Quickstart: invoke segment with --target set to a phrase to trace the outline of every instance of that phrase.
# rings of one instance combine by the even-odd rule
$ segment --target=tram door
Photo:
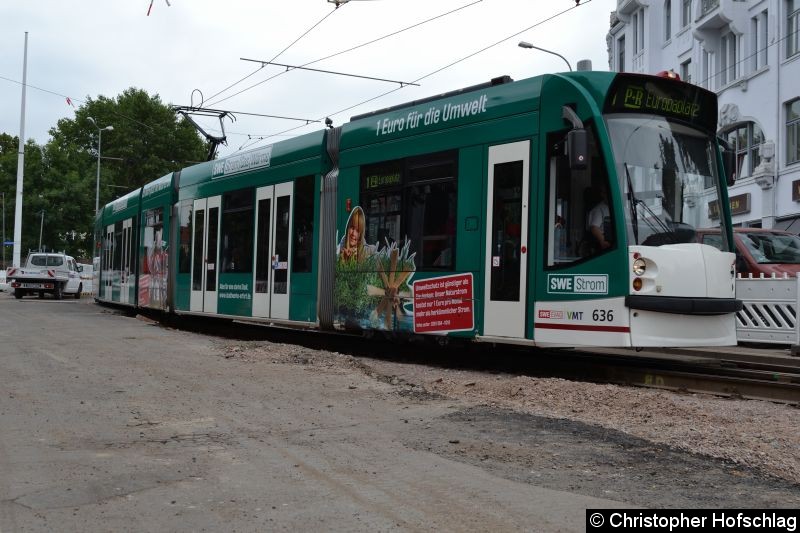
[[[193,225],[190,310],[194,312],[216,313],[219,264],[218,257],[218,246],[220,226],[220,218],[221,196],[195,200],[193,204]]]
[[[133,223],[133,219],[125,219],[122,224],[121,258],[120,271],[120,303],[126,304],[130,304],[130,291],[131,283],[135,283],[135,278],[130,271],[131,260],[133,231],[132,232]]]
[[[529,140],[489,147],[488,168],[486,258],[485,267],[486,277],[484,303],[484,335],[520,338],[525,338],[525,324],[528,251],[528,236]]]
[[[105,245],[103,249],[103,265],[101,270],[103,289],[103,298],[109,301],[112,299],[113,277],[113,257],[114,249],[116,245],[114,232],[115,226],[112,224],[107,226],[105,237]]]
[[[293,181],[259,188],[256,192],[256,231],[254,260],[255,264],[254,273],[253,316],[277,319],[289,319],[289,296],[292,219],[291,215],[292,211]]]

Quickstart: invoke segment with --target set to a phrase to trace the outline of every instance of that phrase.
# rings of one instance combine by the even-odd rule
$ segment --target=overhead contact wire
[[[274,61],[288,50],[322,23],[329,17],[339,9],[334,8],[321,19],[272,58],[270,62]],[[264,68],[264,64],[258,69],[211,96],[209,99],[209,105],[216,105],[211,101],[216,97],[251,77]],[[217,103],[242,93],[240,92],[220,100]]]
[[[475,1],[452,10],[438,15],[385,35],[372,40],[309,62],[298,66],[305,67],[358,49],[397,35],[425,24],[452,14],[482,2],[484,0],[475,0]],[[232,98],[283,75],[293,69],[287,69],[245,88],[238,92],[217,101],[216,104]],[[260,71],[265,66],[263,64],[260,68],[253,72],[250,76]]]
[[[591,2],[593,0],[584,0],[581,4],[572,6],[534,24],[502,39],[477,51],[467,55],[449,64],[418,78],[412,81],[415,83],[430,77],[454,66],[486,51],[516,37],[525,32],[537,27]],[[326,115],[318,119],[319,120],[351,110],[365,104],[382,98],[405,88],[406,87],[397,87],[376,96]],[[303,125],[284,130],[279,132],[259,139],[245,147],[255,146],[254,145],[273,136],[280,136],[290,132],[294,131],[307,126]],[[240,149],[244,148],[245,144]]]

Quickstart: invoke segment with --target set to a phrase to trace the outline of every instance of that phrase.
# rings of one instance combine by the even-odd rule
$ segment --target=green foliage
[[[206,159],[207,147],[192,125],[183,120],[178,120],[168,105],[161,102],[160,97],[131,87],[115,98],[102,96],[86,98],[86,103],[76,109],[74,119],[60,119],[50,131],[51,138],[43,147],[29,140],[25,147],[25,165],[23,195],[22,254],[39,247],[39,233],[43,209],[44,219],[41,244],[49,249],[63,250],[83,260],[91,258],[96,191],[98,128],[87,118],[92,117],[100,127],[113,126],[113,131],[102,131],[100,189],[100,206],[168,173]],[[6,240],[12,240],[16,183],[18,138],[0,132],[0,192],[6,192]],[[10,261],[11,247],[6,250],[6,258]]]
[[[376,309],[382,297],[369,294],[368,290],[369,286],[385,290],[384,283],[379,273],[381,269],[391,280],[391,256],[393,251],[397,249],[398,255],[395,271],[397,277],[401,273],[415,271],[414,253],[410,253],[410,240],[406,240],[402,247],[398,247],[396,243],[388,243],[382,248],[366,256],[362,261],[350,260],[343,260],[337,261],[334,289],[334,300],[338,307],[338,314],[343,318],[357,321],[369,318],[370,313]],[[409,275],[398,287],[400,293],[410,293],[410,286],[411,276]]]
[[[376,307],[379,297],[367,295],[367,285],[380,286],[380,278],[377,272],[376,256],[368,255],[361,263],[354,260],[337,260],[334,289],[334,299],[339,309],[339,314],[355,319],[366,318],[371,310]]]

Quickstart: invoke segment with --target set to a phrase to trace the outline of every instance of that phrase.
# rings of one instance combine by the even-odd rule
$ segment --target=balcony
[[[729,26],[738,34],[742,34],[748,31],[748,13],[747,2],[744,0],[701,0],[698,8],[697,17],[695,21],[695,31],[705,32],[718,29]]]

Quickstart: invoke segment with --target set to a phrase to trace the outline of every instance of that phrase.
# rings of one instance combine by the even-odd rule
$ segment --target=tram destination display
[[[604,108],[604,113],[640,113],[655,114],[688,122],[707,130],[714,130],[717,122],[717,109],[716,100],[713,94],[699,87],[666,78],[656,78],[638,75],[618,75],[609,91]]]

